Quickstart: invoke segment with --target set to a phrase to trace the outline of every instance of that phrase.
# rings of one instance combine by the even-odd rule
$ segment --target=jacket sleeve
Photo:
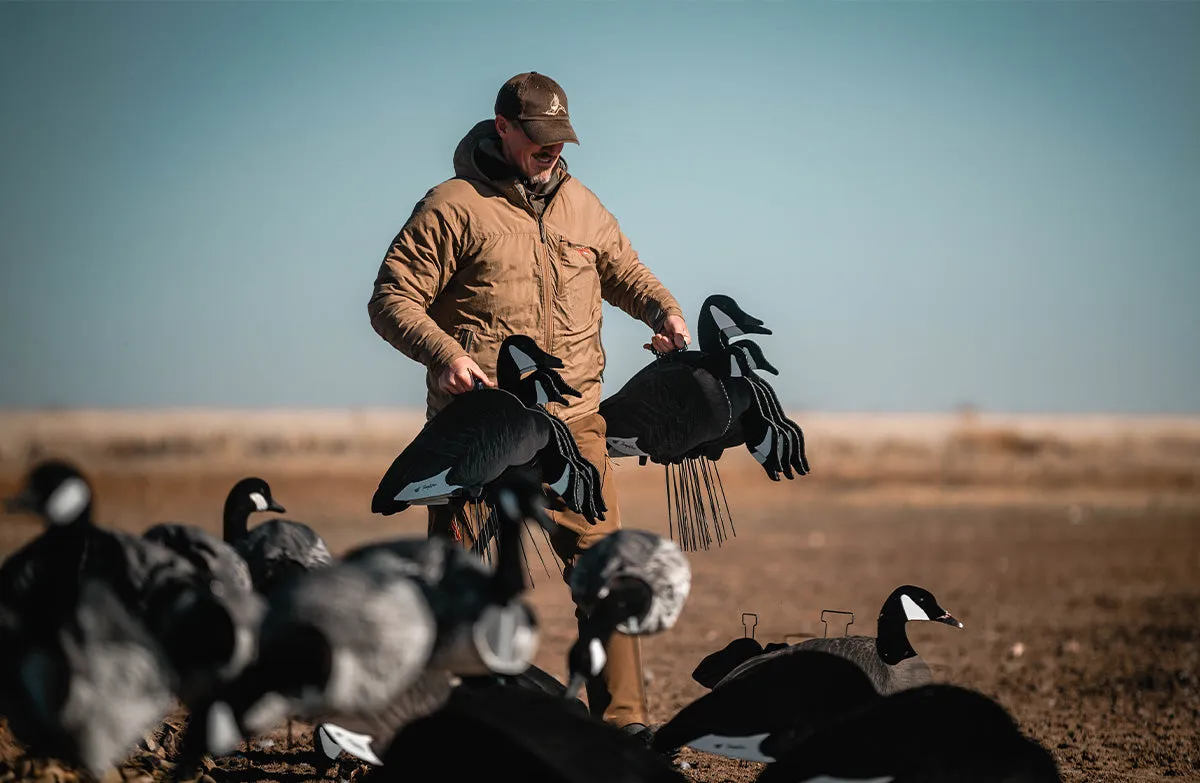
[[[428,308],[450,279],[463,246],[462,221],[457,219],[447,208],[436,204],[431,191],[416,206],[411,216],[395,238],[380,267],[368,305],[371,325],[381,337],[406,356],[436,371],[467,352],[427,314]]]
[[[669,315],[683,316],[683,312],[676,299],[641,260],[615,218],[608,213],[606,231],[600,243],[597,265],[601,283],[601,292],[604,299],[614,306],[645,323],[656,333]]]

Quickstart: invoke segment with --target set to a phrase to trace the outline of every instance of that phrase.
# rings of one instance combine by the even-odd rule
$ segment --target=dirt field
[[[652,720],[663,721],[705,691],[689,677],[700,658],[743,633],[742,612],[757,613],[756,638],[773,642],[788,634],[823,635],[819,614],[825,608],[856,612],[851,632],[872,633],[881,600],[899,583],[924,585],[966,626],[960,630],[934,624],[909,624],[910,639],[940,679],[979,689],[1007,706],[1027,733],[1051,748],[1067,781],[1200,780],[1200,422],[1193,420],[1089,420],[836,417],[792,414],[806,431],[813,476],[772,483],[744,452],[730,453],[719,463],[737,534],[721,547],[690,554],[695,582],[678,627],[642,641]],[[164,518],[199,524],[219,533],[224,492],[244,474],[266,477],[291,517],[313,523],[337,552],[372,537],[423,533],[424,513],[417,509],[387,519],[370,515],[368,505],[378,477],[412,433],[413,419],[359,418],[356,430],[341,422],[312,425],[313,418],[261,426],[263,435],[228,417],[183,424],[94,414],[88,427],[64,414],[0,418],[0,493],[9,494],[29,458],[50,452],[76,457],[96,479],[100,522],[137,531]],[[562,579],[541,569],[535,555],[531,597],[544,629],[536,664],[562,677],[574,623]],[[627,525],[667,533],[662,467],[618,461],[622,510]],[[219,759],[213,779],[300,781],[313,776],[302,755],[305,737],[290,754],[279,743],[245,757]],[[697,781],[752,781],[760,766],[684,751],[687,775]],[[25,778],[63,779],[64,772],[27,765],[9,739],[0,738],[0,781]],[[34,521],[5,517],[0,528],[0,552],[7,552],[38,532]],[[129,768],[157,778],[170,768],[156,755],[139,751]]]

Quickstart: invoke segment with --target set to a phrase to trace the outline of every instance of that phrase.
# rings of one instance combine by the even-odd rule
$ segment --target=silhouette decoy
[[[775,392],[758,371],[776,373],[758,345],[748,340],[732,341],[747,334],[770,334],[760,320],[746,313],[730,296],[714,294],[704,300],[698,321],[698,348],[662,353],[632,376],[620,389],[602,401],[599,409],[607,424],[607,444],[610,457],[636,456],[643,465],[648,461],[664,465],[670,529],[685,550],[708,549],[714,539],[720,545],[733,529],[727,501],[716,464],[725,450],[741,445],[762,465],[769,478],[776,481],[809,473],[801,430],[783,411]],[[708,517],[711,513],[714,530],[708,531]]]

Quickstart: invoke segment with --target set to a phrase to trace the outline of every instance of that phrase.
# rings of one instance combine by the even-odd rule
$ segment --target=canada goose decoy
[[[456,396],[430,420],[397,457],[382,478],[372,500],[372,512],[387,515],[400,512],[412,505],[453,504],[460,507],[483,496],[485,487],[513,467],[536,466],[543,481],[567,507],[594,522],[603,518],[604,504],[594,466],[589,471],[573,457],[579,451],[560,441],[570,432],[541,405],[527,405],[517,394],[525,391],[517,383],[528,372],[561,368],[561,361],[540,349],[530,337],[515,334],[502,342],[497,361],[497,388],[480,387]]]
[[[1023,735],[1016,723],[1004,708],[981,693],[949,684],[930,684],[891,695],[851,711],[817,730],[760,773],[759,783],[815,783],[831,781],[889,781],[893,783],[950,783],[960,781],[984,783],[1058,783],[1062,780],[1052,755],[1037,742]]]
[[[142,533],[142,537],[166,547],[190,562],[195,568],[208,576],[226,590],[239,594],[254,590],[249,567],[242,557],[232,545],[196,526],[177,523],[164,522],[155,524]]]
[[[588,679],[599,674],[605,663],[604,647],[615,630],[630,635],[653,635],[674,627],[690,592],[691,570],[686,557],[674,541],[644,530],[619,529],[606,536],[579,555],[570,569],[568,580],[573,601],[583,613],[579,637],[568,653],[569,680],[564,696],[574,698]]]
[[[774,761],[810,732],[845,711],[881,698],[861,669],[845,659],[822,651],[801,650],[786,658],[761,656],[762,663],[735,678],[727,678],[722,684],[684,707],[655,733],[652,746],[656,751],[669,754],[683,747],[727,757],[762,762]]]
[[[362,783],[386,783],[413,780],[483,780],[495,777],[498,769],[518,779],[554,783],[682,783],[687,780],[666,758],[649,750],[644,743],[615,727],[571,710],[564,700],[528,688],[506,687],[470,690],[456,687],[445,706],[399,730],[383,759],[383,766],[369,770]]]
[[[425,668],[436,637],[435,621],[420,587],[404,573],[402,564],[379,557],[367,561],[338,563],[300,574],[274,591],[261,625],[258,658],[199,712],[204,717],[189,727],[183,756],[189,769],[205,751],[217,756],[230,752],[243,738],[258,735],[297,718],[307,718],[333,712],[350,714],[385,708],[401,692],[415,682]]]
[[[905,628],[909,621],[934,621],[962,629],[962,623],[941,607],[929,591],[915,585],[902,585],[894,590],[884,602],[877,621],[877,636],[852,635],[839,637],[814,638],[749,659],[731,672],[726,679],[735,678],[745,671],[774,657],[785,657],[801,650],[817,650],[834,654],[852,661],[865,672],[877,690],[884,695],[933,682],[930,669],[911,646]]]
[[[266,481],[257,477],[247,477],[236,483],[227,495],[223,519],[223,540],[234,547],[248,566],[255,589],[266,596],[283,584],[311,570],[332,565],[333,559],[323,538],[306,524],[282,518],[271,518],[249,529],[248,520],[251,513],[271,511],[284,514],[287,510],[275,500]]]
[[[522,531],[528,519],[547,525],[545,510],[548,500],[533,470],[513,470],[488,486],[485,495],[499,517],[499,540],[495,569],[490,568],[457,544],[440,537],[410,538],[370,543],[345,553],[343,563],[388,563],[419,583],[432,611],[438,633],[422,676],[383,709],[324,715],[318,733],[325,756],[335,758],[339,747],[355,758],[376,764],[399,728],[441,706],[449,696],[451,684],[465,678],[477,684],[493,677],[514,678],[523,684],[538,641],[536,617],[520,597],[525,588],[522,564]]]
[[[756,371],[775,372],[756,345],[743,346],[730,340],[746,334],[770,334],[761,321],[747,314],[727,295],[711,295],[704,301],[698,321],[698,349],[675,351],[659,355],[601,403],[600,412],[606,421],[608,450],[611,457],[637,456],[640,462],[652,461],[665,466],[669,517],[672,533],[685,549],[709,548],[713,537],[719,545],[727,537],[725,522],[732,523],[716,463],[725,450],[743,444],[773,481],[809,472],[799,427],[784,415],[772,388]],[[706,519],[711,513],[714,531],[710,534]]]
[[[42,638],[6,651],[12,658],[16,697],[7,704],[5,712],[10,729],[35,757],[57,760],[87,771],[96,780],[130,754],[144,733],[159,723],[173,706],[168,662],[158,643],[104,581],[92,579],[85,581],[69,616],[53,638]]]

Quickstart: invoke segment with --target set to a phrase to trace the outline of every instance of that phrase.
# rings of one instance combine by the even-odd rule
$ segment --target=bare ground
[[[979,689],[1008,707],[1025,731],[1052,750],[1067,781],[1200,780],[1200,453],[1192,430],[1169,428],[1152,443],[1119,432],[1075,438],[1041,432],[959,427],[935,444],[899,435],[873,441],[815,433],[810,450],[814,475],[773,484],[744,454],[729,454],[720,463],[737,535],[722,546],[690,554],[694,575],[692,594],[676,629],[642,640],[651,718],[661,722],[705,691],[689,677],[698,660],[743,632],[742,612],[757,613],[756,637],[763,641],[825,633],[818,615],[824,608],[855,611],[854,632],[873,633],[880,602],[899,583],[924,585],[966,625],[962,631],[932,624],[909,624],[912,641],[939,679]],[[266,477],[291,516],[314,524],[337,551],[374,537],[422,533],[424,518],[420,509],[385,519],[369,514],[369,497],[390,456],[349,457],[342,451],[308,453],[294,459],[240,452],[205,459],[202,449],[185,459],[154,457],[154,437],[124,441],[121,457],[60,440],[54,450],[76,455],[96,478],[100,521],[136,531],[164,518],[196,523],[218,533],[224,492],[244,474]],[[534,554],[531,596],[544,629],[537,665],[562,677],[574,623],[567,593],[551,562],[544,571]],[[213,779],[300,781],[315,776],[306,759],[312,736],[302,726],[297,747],[286,751],[280,732],[273,747],[216,761]],[[662,468],[620,461],[621,508],[627,525],[667,533]],[[687,775],[697,781],[752,781],[760,766],[684,751]],[[68,780],[71,772],[29,763],[7,735],[0,732],[0,782],[16,779]],[[9,493],[32,451],[9,443],[8,459],[0,459],[0,492]],[[0,528],[0,552],[8,552],[38,531],[34,522],[6,517]],[[135,753],[128,771],[158,779],[171,770],[164,750]]]

